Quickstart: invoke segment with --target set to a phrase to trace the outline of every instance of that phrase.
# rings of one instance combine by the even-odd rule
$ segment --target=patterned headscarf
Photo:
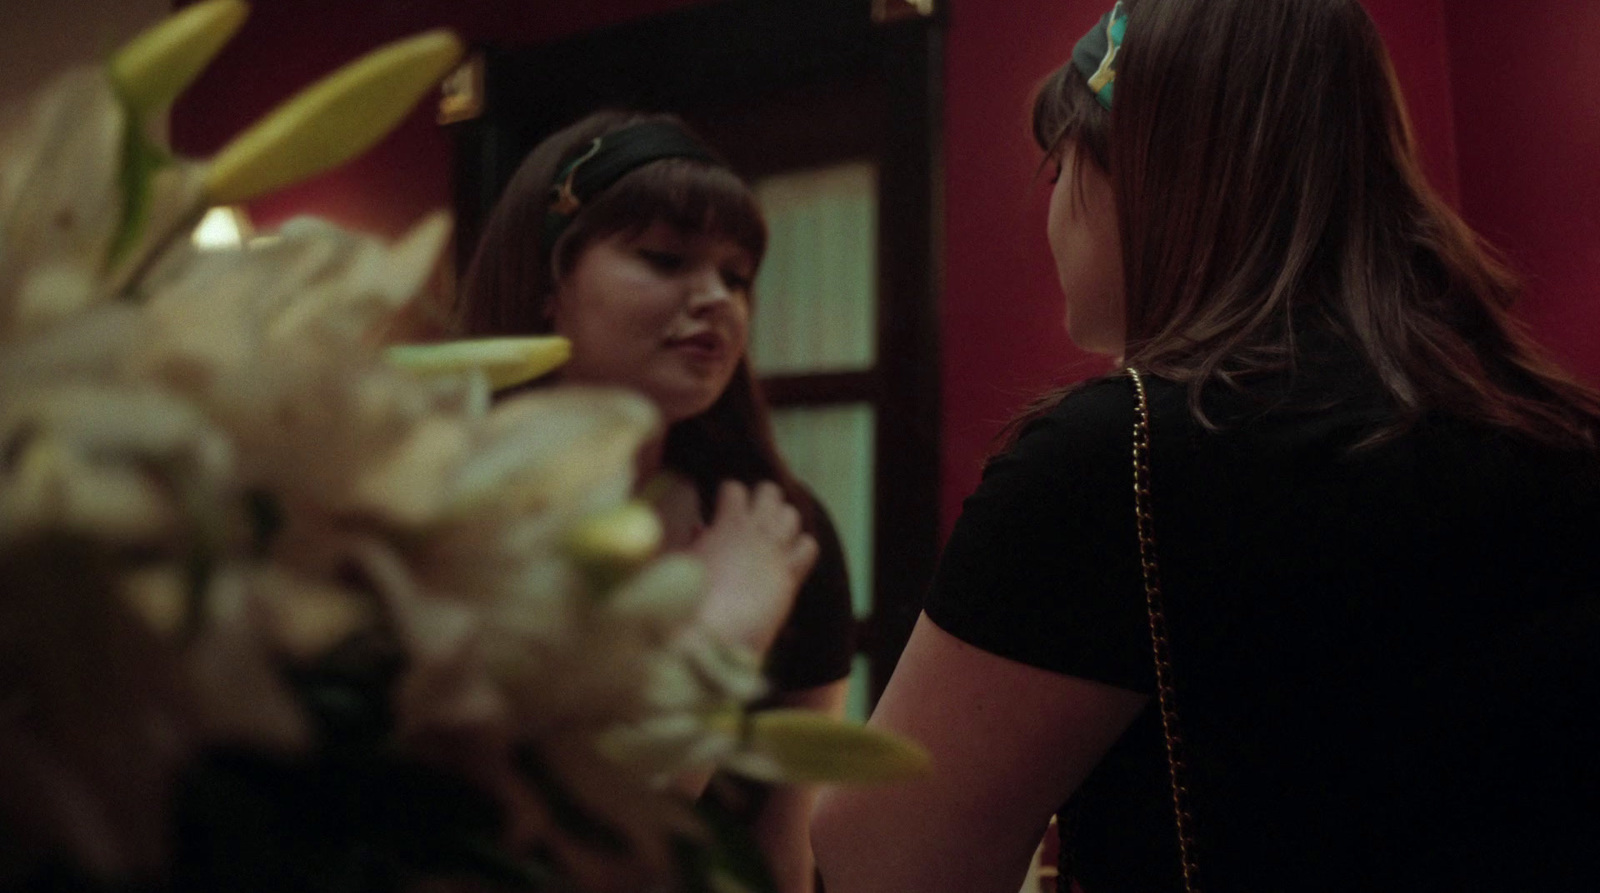
[[[1073,64],[1083,76],[1101,104],[1109,110],[1112,105],[1117,60],[1127,28],[1127,17],[1123,2],[1119,1],[1077,44],[1072,55]]]

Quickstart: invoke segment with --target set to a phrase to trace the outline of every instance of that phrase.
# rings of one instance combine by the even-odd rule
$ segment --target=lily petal
[[[422,95],[432,88],[455,66],[463,51],[459,38],[446,31],[432,31],[383,47],[349,64],[287,101],[227,145],[213,160],[206,179],[206,192],[213,204],[238,203],[307,178],[360,155],[397,125]]]

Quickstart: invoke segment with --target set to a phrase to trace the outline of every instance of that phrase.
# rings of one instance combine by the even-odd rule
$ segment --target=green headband
[[[1108,109],[1112,107],[1114,82],[1116,77],[1116,62],[1127,30],[1127,17],[1123,2],[1119,1],[1077,44],[1072,55],[1072,63],[1085,79],[1101,105]]]

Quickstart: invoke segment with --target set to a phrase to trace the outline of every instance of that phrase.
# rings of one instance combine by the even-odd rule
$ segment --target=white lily
[[[84,68],[58,78],[33,102],[23,128],[7,136],[5,148],[0,150],[0,339],[16,336],[71,316],[103,297],[100,275],[120,218],[122,203],[118,182],[126,116],[101,70]]]

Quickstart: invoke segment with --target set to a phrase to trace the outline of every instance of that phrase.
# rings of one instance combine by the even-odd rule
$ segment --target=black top
[[[854,653],[854,619],[849,582],[843,550],[830,518],[819,502],[815,504],[810,532],[819,545],[818,559],[796,598],[796,602],[767,655],[763,671],[777,693],[792,692],[836,682],[850,675]]]
[[[1187,742],[1201,888],[1208,891],[1367,890],[1600,890],[1600,460],[1592,454],[1563,453],[1458,421],[1432,417],[1378,446],[1355,448],[1385,415],[1377,390],[1347,364],[1343,371],[1256,383],[1246,395],[1215,387],[1205,403],[1214,432],[1192,419],[1183,389],[1151,378],[1153,515],[1172,640],[1179,711]],[[938,626],[975,646],[1040,668],[1150,693],[1154,677],[1133,513],[1131,442],[1135,405],[1131,380],[1117,376],[1086,385],[1027,427],[1012,451],[991,463],[946,546],[925,610]],[[1181,890],[1165,754],[1153,705],[1117,743],[1063,813],[1063,826],[1077,828],[1062,857],[1088,892]],[[1275,409],[1270,397],[1289,386],[1301,406],[1325,392],[1365,393],[1314,412]]]

